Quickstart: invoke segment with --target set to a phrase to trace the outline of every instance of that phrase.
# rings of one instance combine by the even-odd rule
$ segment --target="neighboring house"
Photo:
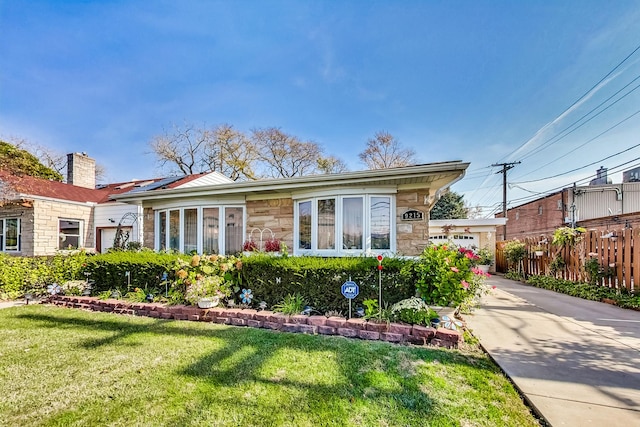
[[[551,234],[557,228],[566,225],[567,211],[567,190],[565,189],[535,200],[507,210],[507,215],[508,221],[506,225],[507,231],[507,239],[528,237]],[[497,232],[499,241],[504,240],[504,227],[498,227]],[[498,218],[502,218],[502,213],[494,215]]]
[[[469,163],[454,161],[397,168],[244,182],[229,182],[210,185],[174,188],[161,188],[149,187],[114,195],[113,199],[118,202],[133,204],[143,211],[144,246],[158,250],[172,249],[182,252],[215,253],[235,253],[243,250],[243,242],[250,238],[258,243],[274,237],[284,243],[293,255],[343,256],[376,253],[419,255],[429,241],[428,214],[435,201],[437,192],[462,178]]]
[[[588,186],[581,186],[569,187],[547,196],[507,210],[507,239],[533,237],[552,234],[555,229],[559,227],[573,225],[603,231],[614,228],[640,226],[640,182],[637,182],[640,171],[636,168],[623,173],[623,183],[612,184],[605,168],[600,168],[597,172],[597,176]],[[498,233],[498,240],[504,240],[500,227]],[[502,213],[495,216],[502,217]]]
[[[119,229],[121,241],[141,242],[143,226],[142,210],[137,206],[113,201],[112,196],[120,193],[134,191],[140,188],[166,186],[170,187],[189,186],[230,181],[225,177],[216,173],[167,178],[161,178],[95,186],[95,161],[81,153],[68,154],[67,183],[42,179],[24,175],[20,176],[0,171],[0,252],[27,256],[52,255],[59,251],[82,248],[91,251],[103,252],[112,246]]]

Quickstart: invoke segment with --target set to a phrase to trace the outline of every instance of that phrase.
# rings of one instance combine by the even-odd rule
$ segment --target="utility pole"
[[[516,165],[522,163],[519,161],[517,162],[503,163],[493,164],[490,166],[495,167],[502,167],[502,169],[495,173],[503,173],[503,217],[507,220],[507,171],[511,169]],[[506,242],[507,238],[507,227],[506,222],[503,228],[503,238]]]

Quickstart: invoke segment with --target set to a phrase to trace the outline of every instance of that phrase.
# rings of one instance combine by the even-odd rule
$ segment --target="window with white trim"
[[[83,221],[74,219],[59,219],[59,244],[58,248],[61,250],[68,250],[77,249],[83,246]]]
[[[395,234],[393,210],[394,198],[388,195],[338,195],[325,197],[321,196],[298,200],[295,204],[294,221],[294,254],[342,255],[363,253],[372,251],[377,252],[395,251]]]
[[[0,219],[0,252],[15,252],[20,251],[21,236],[20,231],[20,218],[6,218],[4,219]]]
[[[243,206],[197,206],[185,208],[165,209],[156,211],[156,237],[155,246],[157,250],[169,249],[184,253],[216,254],[220,253],[227,254],[233,254],[241,252],[245,233],[245,215]]]

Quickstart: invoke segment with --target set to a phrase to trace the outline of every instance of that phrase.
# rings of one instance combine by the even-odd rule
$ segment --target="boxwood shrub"
[[[53,256],[27,257],[18,257],[0,253],[0,299],[13,299],[21,297],[26,293],[41,295],[45,293],[47,285],[53,283],[62,283],[66,281],[84,279],[83,268],[89,255],[82,251],[69,254],[60,254]]]
[[[151,251],[116,251],[97,255],[88,258],[82,271],[90,272],[90,279],[95,282],[93,293],[116,289],[120,291],[123,295],[131,289],[137,288],[148,289],[161,287],[162,276],[166,272],[170,281],[173,277],[173,266],[180,255],[187,260],[189,256],[166,253],[158,253]],[[130,272],[127,279],[126,272]]]
[[[270,307],[280,302],[289,294],[301,294],[306,304],[323,313],[331,310],[346,313],[350,303],[341,293],[341,287],[344,282],[351,280],[358,284],[360,293],[352,302],[353,310],[367,299],[378,299],[378,289],[379,279],[376,259],[371,257],[345,257],[339,258],[301,257],[276,257],[258,254],[243,258],[242,279],[242,287],[251,289],[256,302],[265,301]],[[396,258],[387,258],[383,261],[382,282],[382,292],[383,304],[391,305],[401,300],[414,296],[416,292],[415,281],[414,261]]]

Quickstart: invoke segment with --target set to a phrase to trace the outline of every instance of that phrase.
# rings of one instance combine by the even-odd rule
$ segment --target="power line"
[[[532,180],[517,182],[513,184],[523,184],[528,183],[537,182],[565,175],[585,168],[602,162],[611,158],[629,151],[640,146],[640,143],[635,145],[624,150],[601,159],[583,166],[561,173],[543,178]],[[527,175],[522,175],[525,176]]]
[[[568,107],[559,115],[554,120],[554,121],[561,117],[571,110],[575,106],[595,89],[602,83],[640,49],[640,45],[639,45],[620,62],[603,77],[588,90],[575,101]],[[502,158],[501,160],[505,159],[514,154],[519,150],[528,144],[537,135],[543,130],[549,126],[553,121],[538,130],[534,136],[530,138],[510,153]]]
[[[540,194],[550,195],[556,192],[564,189],[570,187],[573,183],[578,184],[578,183],[587,182],[599,176],[597,174],[593,174],[583,178],[577,180],[572,183],[565,184],[561,186],[555,187]],[[640,157],[633,159],[615,166],[609,168],[609,172],[618,172],[617,168],[620,169],[632,162],[640,160]],[[510,203],[527,200],[532,201],[539,197],[536,196],[527,196],[519,198],[512,199]],[[636,164],[628,167],[628,168],[632,169],[640,166],[640,162]]]
[[[615,105],[640,87],[640,85],[638,85],[602,110],[588,119],[578,126],[572,129],[571,128],[608,101],[638,79],[640,79],[640,75],[639,75],[629,83],[590,111],[555,135],[544,142],[539,146],[521,158],[522,161],[536,154],[554,144],[558,142],[588,123]],[[569,132],[565,132],[570,129],[571,129]]]

